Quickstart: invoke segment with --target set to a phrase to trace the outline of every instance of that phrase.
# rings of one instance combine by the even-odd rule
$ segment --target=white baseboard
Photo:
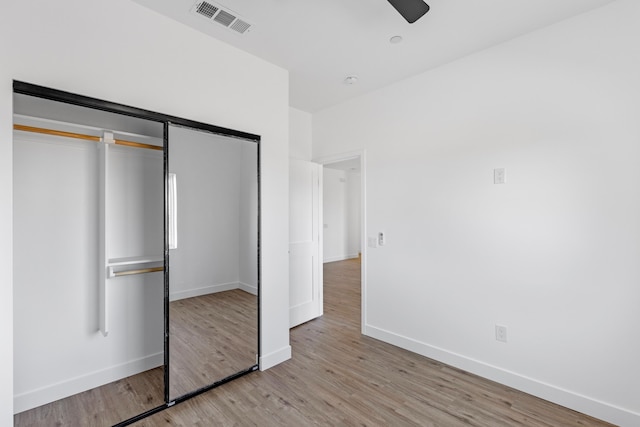
[[[240,289],[251,294],[256,295],[258,294],[257,286],[248,284],[241,282],[231,282],[222,284],[175,292],[170,294],[170,301],[174,301],[194,297],[220,292],[237,289]]]
[[[14,395],[14,413],[18,413],[91,389],[107,384],[111,382],[155,368],[164,364],[164,353],[160,352],[152,355],[96,371],[67,380],[22,393],[18,395]]]
[[[292,346],[288,345],[281,349],[266,355],[261,356],[259,362],[260,370],[264,371],[285,361],[291,359],[291,347]]]
[[[170,294],[170,301],[174,301],[183,299],[205,295],[214,293],[236,289],[240,288],[240,284],[237,282],[226,283],[198,288],[181,291],[174,292]]]
[[[340,261],[357,258],[360,257],[358,253],[354,254],[351,254],[327,257],[323,259],[323,263],[326,263]]]
[[[396,334],[367,324],[364,329],[364,334],[380,340],[444,363],[546,400],[622,427],[640,426],[640,414],[563,389],[489,364]]]
[[[238,287],[240,289],[244,291],[253,295],[258,295],[258,290],[256,285],[251,285],[243,282],[239,282]]]

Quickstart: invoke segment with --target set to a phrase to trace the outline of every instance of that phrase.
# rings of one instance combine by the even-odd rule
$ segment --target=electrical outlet
[[[505,184],[506,182],[506,172],[505,168],[497,168],[495,169],[494,170],[494,184]]]
[[[503,342],[507,343],[507,327],[502,325],[495,325],[495,337],[497,341]]]

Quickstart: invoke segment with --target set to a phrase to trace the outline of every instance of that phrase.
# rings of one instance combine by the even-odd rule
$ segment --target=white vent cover
[[[192,13],[207,19],[209,21],[227,28],[241,34],[248,32],[252,25],[245,20],[239,17],[236,13],[221,5],[210,1],[196,1],[191,10]]]

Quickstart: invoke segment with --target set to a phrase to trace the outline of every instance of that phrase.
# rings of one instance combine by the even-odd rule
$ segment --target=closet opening
[[[50,425],[58,422],[84,424],[127,425],[258,369],[259,354],[260,226],[260,136],[22,82],[14,81],[14,263],[14,425]],[[220,235],[226,233],[218,246],[210,244],[212,234]]]

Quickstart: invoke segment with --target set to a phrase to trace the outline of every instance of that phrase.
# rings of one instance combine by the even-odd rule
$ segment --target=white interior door
[[[299,325],[322,315],[323,309],[321,242],[320,237],[322,217],[322,166],[318,164],[300,160],[290,159],[290,244],[289,248],[290,256],[290,328]]]

